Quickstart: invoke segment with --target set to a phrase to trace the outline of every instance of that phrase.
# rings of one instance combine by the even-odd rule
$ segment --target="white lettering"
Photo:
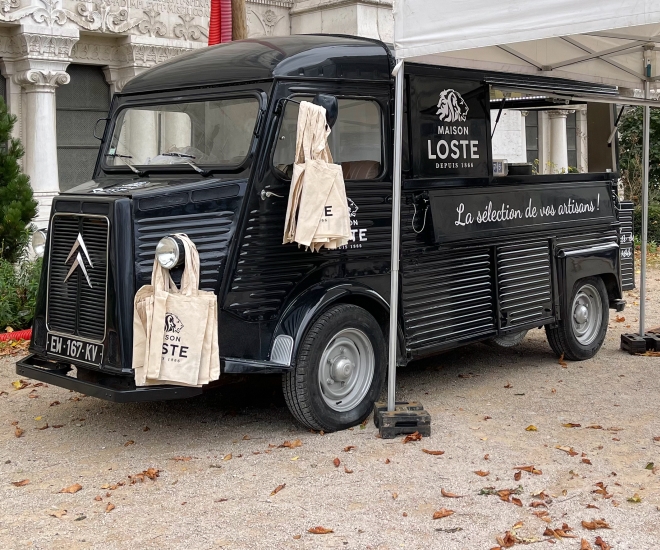
[[[437,154],[440,159],[446,159],[449,154],[449,147],[446,141],[444,140],[440,140],[437,145],[436,147],[437,151]],[[444,146],[444,153],[441,152],[441,146]]]
[[[478,141],[476,140],[471,140],[470,142],[471,154],[471,158],[480,158],[478,152]]]
[[[432,152],[432,144],[430,138],[428,141],[428,156],[429,160],[433,160],[437,158]]]
[[[457,146],[458,146],[458,141],[454,140],[451,141],[451,146],[452,152],[451,156],[453,159],[457,159],[459,157],[460,153],[460,152]]]

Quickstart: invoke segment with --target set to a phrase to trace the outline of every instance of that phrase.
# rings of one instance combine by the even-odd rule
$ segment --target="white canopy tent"
[[[394,0],[394,27],[396,66],[393,72],[396,78],[395,144],[393,206],[391,299],[388,394],[388,411],[395,408],[396,344],[398,312],[401,167],[404,62],[410,62],[567,79],[618,87],[618,95],[581,95],[577,92],[558,89],[550,92],[567,99],[644,106],[644,143],[642,250],[646,250],[648,211],[649,106],[660,106],[660,102],[651,99],[653,92],[660,90],[656,61],[656,48],[660,48],[660,2],[653,0],[539,0],[532,2],[520,0]],[[644,334],[646,291],[646,256],[642,253],[640,293],[640,335]]]

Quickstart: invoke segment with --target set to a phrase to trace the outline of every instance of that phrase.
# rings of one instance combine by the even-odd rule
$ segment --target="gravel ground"
[[[90,548],[373,549],[489,549],[498,546],[496,539],[521,521],[523,525],[514,531],[520,541],[541,541],[537,547],[579,549],[581,537],[593,545],[598,534],[615,549],[651,550],[660,544],[660,476],[645,468],[650,461],[660,465],[660,423],[657,412],[660,358],[627,355],[619,350],[619,334],[636,328],[639,296],[637,291],[628,293],[624,322],[612,320],[605,345],[595,359],[562,367],[553,356],[542,331],[533,331],[517,349],[503,350],[478,344],[399,370],[399,399],[420,400],[432,416],[432,436],[416,443],[379,439],[372,423],[336,434],[313,434],[295,424],[284,405],[277,378],[263,377],[189,401],[148,404],[113,404],[53,387],[13,388],[15,358],[0,358],[0,408],[0,548]],[[660,268],[649,275],[649,327],[660,326]],[[493,495],[479,495],[482,488],[518,489],[522,507]],[[543,537],[545,528],[561,529],[565,522],[577,538]],[[580,522],[603,518],[612,529],[586,530]],[[514,467],[532,465],[543,473],[523,473],[517,481]],[[161,470],[157,479],[132,477],[150,468]],[[445,507],[455,514],[433,521],[433,513]],[[322,535],[307,532],[318,525],[335,532]],[[59,492],[75,483],[83,487],[76,493]],[[550,524],[533,514],[547,509]],[[594,492],[602,481],[610,498]],[[291,448],[278,446],[299,439],[303,445]],[[421,449],[445,451],[441,456],[426,454]],[[444,498],[442,488],[463,498]],[[574,457],[556,447],[574,448]],[[19,487],[11,483],[27,479],[30,483]],[[544,507],[529,507],[545,497]],[[638,494],[642,502],[628,502]],[[582,427],[562,427],[571,422]],[[489,472],[482,478],[475,471]]]

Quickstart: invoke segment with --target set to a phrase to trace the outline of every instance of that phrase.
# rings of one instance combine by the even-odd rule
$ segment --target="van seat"
[[[368,180],[377,178],[380,173],[380,163],[372,160],[365,160],[361,161],[350,161],[341,163],[344,180]]]

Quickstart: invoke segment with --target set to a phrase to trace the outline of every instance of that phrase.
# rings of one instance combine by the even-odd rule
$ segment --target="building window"
[[[539,156],[539,132],[538,111],[530,110],[525,118],[526,151],[527,155],[527,163],[533,163],[538,162]]]

